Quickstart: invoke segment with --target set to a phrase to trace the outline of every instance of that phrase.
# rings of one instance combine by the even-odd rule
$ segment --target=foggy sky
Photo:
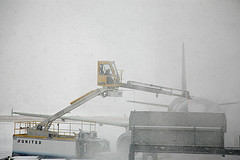
[[[185,43],[187,82],[188,89],[193,96],[208,98],[217,103],[239,101],[240,95],[240,44],[240,2],[236,0],[214,0],[210,1],[168,0],[159,1],[147,0],[79,0],[36,1],[24,0],[0,0],[0,87],[1,91],[0,106],[0,114],[10,114],[11,108],[17,111],[40,113],[54,113],[65,107],[74,99],[97,87],[97,60],[111,60],[116,61],[117,68],[124,70],[124,81],[132,80],[176,88],[181,88],[181,57],[182,43]],[[125,92],[124,98],[109,98],[103,99],[99,97],[83,105],[81,109],[77,109],[71,114],[82,115],[109,115],[128,116],[130,110],[136,109],[134,105],[124,102],[128,99],[154,101],[159,103],[170,104],[174,97],[162,96],[156,99],[155,95],[138,92]],[[142,110],[147,108],[140,105],[137,109]]]
[[[117,69],[123,69],[123,77],[125,82],[131,80],[176,88],[181,88],[181,59],[182,43],[185,42],[185,48],[187,79],[187,86],[192,96],[205,98],[217,103],[240,101],[240,20],[240,1],[236,0],[196,0],[192,1],[186,0],[75,0],[52,0],[48,1],[42,0],[33,1],[29,0],[0,0],[0,115],[9,115],[12,107],[16,111],[53,114],[67,106],[70,102],[97,87],[97,60],[107,60],[116,61]],[[145,93],[137,92],[124,92],[124,98],[104,98],[98,97],[71,112],[72,115],[95,116],[128,116],[131,110],[165,110],[154,107],[127,103],[126,100],[136,100],[157,103],[170,104],[175,97],[163,96],[156,98],[154,94]],[[125,130],[107,126],[98,128],[98,136],[114,141]],[[239,118],[240,110],[238,104],[226,109],[228,119],[233,127],[239,125]],[[231,137],[239,135],[240,128],[237,132],[231,133],[229,141],[231,145],[237,141]],[[114,147],[115,143],[110,145]]]

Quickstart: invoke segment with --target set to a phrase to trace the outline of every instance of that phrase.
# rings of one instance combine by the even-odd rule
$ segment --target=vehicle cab
[[[119,87],[119,86],[121,82],[121,75],[118,71],[115,65],[115,62],[113,61],[98,61],[98,79],[97,84],[98,86],[109,87]]]

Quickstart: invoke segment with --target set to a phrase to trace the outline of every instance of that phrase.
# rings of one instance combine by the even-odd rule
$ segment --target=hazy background
[[[33,1],[29,0],[0,0],[0,115],[9,115],[12,107],[15,111],[53,114],[68,105],[74,99],[97,87],[97,60],[110,60],[115,61],[118,69],[124,69],[124,81],[132,80],[176,88],[181,88],[181,61],[182,43],[185,43],[187,82],[187,87],[191,95],[206,98],[218,103],[240,101],[240,1],[236,0],[127,0],[54,0],[47,1],[43,0]],[[140,100],[166,104],[170,104],[174,97],[160,96],[157,99],[153,93],[132,92],[124,92],[124,98],[104,98],[98,97],[72,112],[71,115],[96,116],[129,116],[130,110],[162,110],[152,106],[145,106],[127,103],[126,100]],[[240,110],[239,105],[232,105],[226,109],[228,121],[233,126],[239,128],[239,119]],[[108,137],[115,131],[117,136],[125,130],[105,126],[99,128],[99,136]],[[230,137],[230,145],[237,142]],[[236,134],[240,134],[238,128]],[[106,132],[110,130],[111,134]]]

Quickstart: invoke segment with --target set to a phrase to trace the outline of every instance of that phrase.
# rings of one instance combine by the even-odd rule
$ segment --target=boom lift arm
[[[158,94],[163,94],[167,95],[176,96],[187,98],[189,99],[190,97],[189,92],[178,89],[171,88],[165,87],[149,84],[138,82],[133,81],[129,81],[126,83],[122,83],[121,82],[120,87],[132,89],[137,90],[143,91],[147,92],[156,93],[156,96],[158,96]]]
[[[50,127],[52,123],[52,122],[73,110],[83,104],[99,95],[101,95],[104,97],[108,96],[112,92],[116,92],[118,89],[120,87],[137,90],[154,93],[158,96],[158,94],[161,94],[177,96],[186,98],[190,98],[189,92],[183,90],[171,88],[164,87],[155,85],[138,82],[133,81],[129,81],[126,83],[122,83],[122,76],[118,71],[115,65],[115,61],[99,61],[98,64],[98,86],[102,86],[102,88],[99,88],[91,91],[79,98],[72,102],[69,106],[65,108],[53,115],[48,118],[34,127],[38,130],[43,130],[47,131]]]
[[[69,113],[69,112],[83,104],[99,95],[102,95],[102,97],[106,97],[108,95],[108,91],[112,91],[115,89],[113,88],[98,88],[100,89],[93,90],[84,95],[70,103],[71,104],[67,107],[56,113],[37,125],[36,128],[38,130],[48,130],[50,127],[52,123],[52,122],[61,117],[67,113]]]

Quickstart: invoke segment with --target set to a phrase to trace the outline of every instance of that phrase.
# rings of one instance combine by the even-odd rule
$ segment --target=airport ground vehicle
[[[149,155],[153,160],[157,160],[157,153],[174,153],[197,154],[219,154],[224,156],[227,155],[240,155],[240,148],[224,148],[224,133],[226,132],[227,126],[226,118],[224,113],[211,113],[189,112],[160,112],[138,111],[132,111],[130,115],[129,122],[129,128],[131,132],[131,143],[129,149],[129,160],[135,160],[135,153],[140,152],[144,153],[143,159],[145,160]]]
[[[149,92],[157,94],[155,95],[161,94],[177,96],[186,98],[190,98],[189,92],[184,90],[170,88],[149,84],[137,82],[129,81],[126,83],[122,83],[122,75],[117,71],[114,61],[98,61],[98,80],[97,85],[103,87],[91,91],[70,103],[70,105],[53,115],[48,117],[43,121],[38,123],[26,122],[24,127],[18,126],[20,132],[23,128],[26,131],[23,133],[21,132],[13,136],[14,141],[13,144],[13,154],[43,155],[47,156],[62,157],[75,157],[77,158],[88,157],[95,154],[95,152],[104,152],[109,150],[106,140],[98,139],[94,136],[93,132],[80,132],[73,135],[60,135],[58,129],[57,131],[53,129],[53,125],[54,121],[63,116],[71,111],[76,108],[97,96],[101,95],[103,97],[111,96],[109,97],[121,96],[122,93],[118,90],[119,87]],[[70,154],[62,154],[66,151],[62,148],[59,147],[64,145],[64,144],[71,144],[72,148]],[[91,148],[101,143],[103,145],[96,150]],[[26,147],[26,144],[31,144],[36,143],[40,145],[32,145],[32,147]],[[55,147],[59,149],[57,152],[50,149]],[[81,137],[85,134],[84,138]],[[92,145],[88,144],[92,142]],[[46,144],[46,146],[42,146]]]
[[[37,130],[31,127],[36,125],[41,122],[32,121],[20,122],[14,122],[13,148],[13,156],[19,155],[22,156],[31,156],[35,155],[44,158],[90,158],[94,157],[97,153],[102,152],[109,152],[110,148],[109,141],[97,137],[96,128],[96,124],[92,122],[87,122],[69,123],[57,121],[52,123],[48,130]]]

